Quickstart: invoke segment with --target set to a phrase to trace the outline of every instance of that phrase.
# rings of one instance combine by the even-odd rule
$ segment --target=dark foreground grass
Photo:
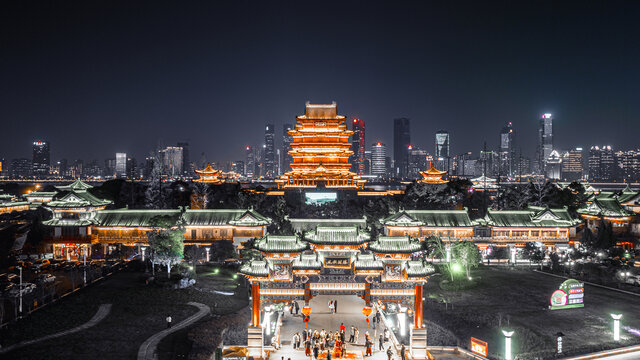
[[[206,287],[175,290],[144,284],[145,274],[138,272],[122,272],[96,286],[88,288],[71,298],[61,301],[60,305],[41,310],[37,317],[33,316],[23,320],[11,329],[11,335],[3,339],[3,346],[19,341],[33,339],[45,334],[55,332],[41,324],[56,324],[56,330],[62,330],[84,323],[92,317],[100,303],[113,303],[111,312],[107,318],[92,328],[79,333],[44,342],[6,354],[10,359],[135,359],[140,345],[148,338],[166,327],[165,317],[171,315],[175,324],[195,313],[197,309],[185,303],[192,301],[208,304],[214,313],[229,313],[248,305],[246,289],[242,284],[242,279],[234,278],[232,271],[214,273],[203,273],[199,279],[211,277],[209,286],[219,285],[229,291],[236,291],[236,295],[228,296],[212,292],[219,289]],[[36,334],[32,331],[40,327],[44,328]],[[177,343],[174,346],[185,346]]]
[[[640,329],[640,298],[586,285],[585,291],[585,308],[548,311],[550,295],[564,280],[524,270],[511,270],[495,268],[480,268],[474,275],[478,282],[477,286],[471,289],[456,291],[441,290],[435,278],[426,287],[425,319],[435,323],[451,331],[457,339],[451,339],[450,345],[469,347],[469,337],[475,337],[488,342],[491,358],[503,357],[504,339],[500,329],[507,328],[515,330],[513,338],[514,351],[521,359],[534,358],[552,358],[555,347],[555,333],[564,332],[564,350],[566,354],[576,354],[640,343],[640,338],[632,329]],[[611,313],[623,313],[623,323],[622,340],[619,344],[613,343]]]

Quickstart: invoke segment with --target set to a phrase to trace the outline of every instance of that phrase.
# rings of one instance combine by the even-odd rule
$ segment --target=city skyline
[[[34,10],[22,4],[7,10],[2,35],[9,56],[3,59],[5,105],[0,110],[4,130],[12,136],[0,145],[0,157],[7,159],[28,157],[30,143],[39,138],[51,142],[51,159],[74,159],[80,147],[85,161],[107,158],[120,151],[141,158],[161,142],[164,146],[187,140],[191,145],[192,160],[198,160],[203,151],[212,162],[241,160],[245,145],[262,145],[265,124],[272,123],[277,130],[300,114],[303,102],[323,103],[338,102],[345,117],[363,119],[367,124],[367,143],[379,141],[392,145],[392,120],[401,117],[411,118],[412,144],[431,152],[434,132],[444,128],[452,135],[451,155],[480,150],[486,140],[489,149],[497,150],[496,133],[508,122],[512,122],[525,156],[534,158],[537,120],[542,113],[554,114],[554,141],[561,150],[603,144],[626,150],[638,147],[632,135],[639,130],[640,109],[636,103],[638,71],[632,67],[640,57],[637,47],[625,45],[631,42],[634,4],[609,9],[606,14],[591,6],[569,3],[536,2],[504,5],[473,5],[455,12],[453,5],[420,4],[384,5],[372,3],[366,8],[351,3],[315,8],[306,21],[313,23],[329,18],[330,27],[323,31],[294,26],[301,12],[309,12],[311,7],[299,3],[296,7],[234,4],[218,9],[192,4],[175,13],[170,6],[157,6],[149,17],[139,19],[122,3],[73,7],[63,11]],[[317,51],[318,47],[346,55],[326,62],[291,55],[300,52]],[[244,14],[251,28],[242,28],[228,20]],[[272,14],[282,21],[273,27],[261,26]],[[242,48],[231,57],[224,54],[241,44]],[[265,55],[260,60],[249,56],[258,50]],[[114,32],[110,20],[120,19],[119,27]],[[16,25],[24,22],[30,25],[29,32]],[[341,24],[351,24],[349,32],[339,29]],[[362,11],[376,16],[352,16]],[[229,29],[228,37],[220,35],[220,29]],[[168,23],[178,36],[166,31]],[[364,64],[354,72],[353,63]],[[185,43],[177,40],[185,37],[193,40]],[[510,25],[509,35],[501,29]],[[528,42],[515,41],[524,36]]]

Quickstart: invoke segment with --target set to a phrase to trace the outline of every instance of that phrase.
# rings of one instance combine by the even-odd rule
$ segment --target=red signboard
[[[474,353],[484,357],[487,357],[488,353],[488,346],[487,342],[471,337],[470,340],[470,351]]]

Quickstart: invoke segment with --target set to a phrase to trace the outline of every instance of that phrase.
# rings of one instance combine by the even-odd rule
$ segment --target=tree
[[[162,179],[163,173],[162,162],[159,151],[155,151],[150,154],[153,159],[153,166],[152,171],[150,175],[150,181],[145,194],[147,207],[154,209],[160,209],[165,207],[164,200],[164,196],[162,186]]]
[[[150,246],[152,255],[151,257],[152,265],[158,264],[167,266],[167,273],[169,278],[172,265],[179,264],[184,255],[184,232],[185,234],[184,220],[181,215],[178,219],[172,216],[167,216],[160,215],[151,219],[152,230],[147,233],[149,246]]]
[[[542,261],[544,257],[543,249],[535,243],[531,242],[527,242],[524,247],[520,251],[521,257],[531,262],[538,263]]]
[[[442,260],[444,260],[443,268],[449,273],[452,283],[454,281],[452,263],[451,261],[447,262],[447,247],[440,238],[435,236],[430,236],[427,240],[425,244],[427,249],[433,257],[437,257]]]
[[[526,208],[528,204],[528,195],[524,186],[518,185],[512,185],[510,186],[506,186],[499,194],[497,198],[494,203],[494,208],[501,210],[517,210]]]
[[[471,268],[476,268],[481,260],[481,256],[479,251],[477,247],[473,242],[469,241],[462,241],[455,243],[452,247],[452,256],[456,262],[464,267],[467,278],[471,277],[470,276],[470,272]]]

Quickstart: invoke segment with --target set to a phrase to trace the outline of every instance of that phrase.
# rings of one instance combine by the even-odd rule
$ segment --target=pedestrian
[[[326,360],[331,360],[331,352],[330,348],[327,352],[327,355]]]
[[[341,333],[344,333],[346,329],[346,328],[342,322],[339,328]]]
[[[294,308],[293,304],[289,304],[289,310],[291,315],[293,315]]]
[[[359,341],[359,330],[356,326],[355,331],[355,343],[357,344]]]
[[[337,300],[335,300],[333,301],[334,313],[337,313]]]
[[[166,318],[167,328],[171,328],[172,318],[169,314]]]
[[[355,333],[355,329],[353,325],[350,328],[350,333],[349,342],[352,343],[354,342]]]
[[[302,341],[305,342],[306,342],[307,338],[307,334],[308,335],[306,330],[303,330],[302,335]]]
[[[314,359],[318,359],[319,353],[319,348],[317,344],[316,345],[315,347],[314,345],[313,353]]]
[[[388,329],[385,328],[384,333],[383,331],[384,337],[384,341],[387,342],[389,341],[389,333]]]
[[[298,303],[297,302],[297,301],[294,302],[295,306],[295,311],[297,316],[299,312],[299,310],[300,308]]]
[[[298,335],[296,332],[293,336],[292,342],[292,346],[295,351],[297,348],[298,339]]]
[[[405,353],[405,345],[403,344],[402,343],[400,351],[401,355],[401,360],[406,360]]]
[[[305,345],[305,356],[311,356],[311,343],[309,339],[307,338],[304,343]]]
[[[372,346],[370,338],[367,336],[365,339],[365,345],[366,349],[365,356],[372,356]]]
[[[333,306],[332,300],[329,300],[328,302],[328,306],[330,313],[333,313],[332,308],[332,304]]]
[[[391,346],[389,346],[386,352],[387,355],[387,359],[390,360],[392,359],[393,351],[392,353]]]
[[[383,349],[384,341],[383,334],[380,334],[379,341],[379,351],[382,351]]]

